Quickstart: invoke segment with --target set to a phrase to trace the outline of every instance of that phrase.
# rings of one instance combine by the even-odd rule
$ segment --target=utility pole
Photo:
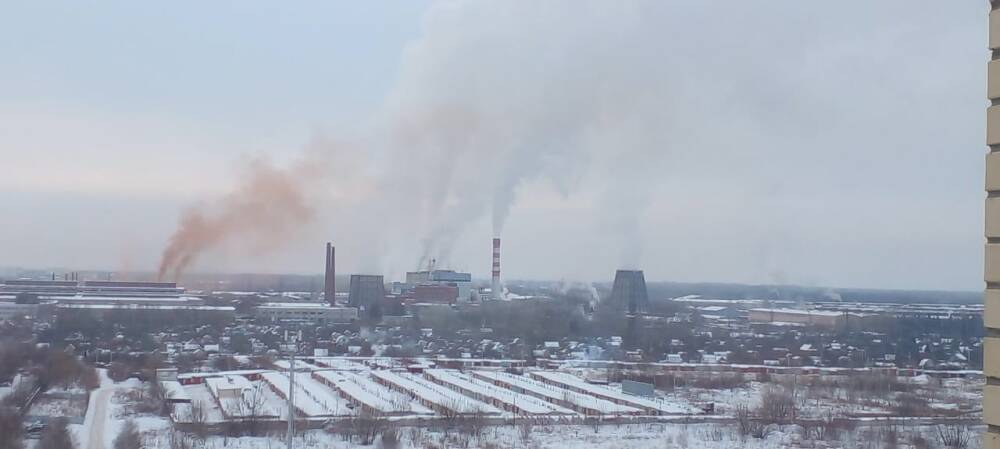
[[[295,375],[295,358],[297,350],[297,338],[293,333],[290,338],[286,330],[284,349],[289,355],[290,364],[289,365],[289,391],[287,399],[287,415],[288,423],[286,439],[286,449],[292,449],[292,444],[294,433],[294,393],[295,383],[294,379]]]

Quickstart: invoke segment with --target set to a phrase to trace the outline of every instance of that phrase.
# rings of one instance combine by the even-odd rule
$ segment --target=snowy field
[[[647,399],[622,393],[620,388],[592,385],[569,373],[533,372],[529,375],[506,374],[503,379],[486,377],[487,372],[464,372],[446,369],[429,369],[420,374],[396,370],[371,369],[355,363],[337,363],[329,359],[317,364],[296,363],[296,403],[300,415],[308,417],[349,415],[343,409],[333,410],[318,403],[331,404],[335,402],[330,393],[361,409],[388,415],[466,414],[563,416],[600,414],[610,417],[630,415],[694,415],[702,412],[685,401],[666,398]],[[288,380],[286,371],[263,372],[263,377],[280,397],[287,397]],[[548,385],[538,380],[534,376],[556,379],[569,386]],[[280,360],[275,366],[287,369],[288,363]],[[347,370],[324,368],[318,365],[339,366]],[[272,408],[280,408],[281,404],[267,404]],[[536,387],[530,392],[525,387]]]
[[[980,449],[981,378],[936,379],[924,377],[883,379],[837,377],[751,379],[716,387],[703,385],[658,389],[656,398],[648,399],[625,395],[617,384],[597,385],[585,382],[586,372],[538,371],[523,375],[490,371],[429,370],[418,373],[350,365],[348,370],[334,370],[318,364],[296,366],[296,417],[301,430],[296,436],[295,447],[309,448],[445,449],[454,447],[491,449],[540,448],[567,449],[578,447],[605,449],[688,448],[723,449],[819,448],[872,449],[878,448],[925,449],[944,448],[941,432],[962,434],[968,449]],[[215,377],[246,376],[246,381],[216,382],[213,390],[207,381],[182,386],[187,396],[206,405],[208,434],[197,438],[178,416],[189,406],[178,405],[172,418],[158,416],[145,405],[144,385],[134,379],[114,385],[102,376],[102,386],[92,394],[90,409],[85,424],[73,427],[80,449],[108,449],[125,420],[135,420],[149,449],[275,449],[284,447],[284,426],[279,422],[287,417],[288,371],[281,369],[254,373],[213,373]],[[245,400],[251,392],[262,401],[261,410],[276,411],[280,417],[261,417],[276,424],[261,427],[254,436],[227,433],[218,395],[227,395],[222,402]],[[759,413],[777,390],[793,391],[794,415],[781,421],[798,424],[767,424],[748,431],[738,416],[741,408]],[[635,415],[621,412],[656,409],[660,414]],[[712,414],[701,410],[705,403],[715,404]],[[376,410],[374,418],[361,410]],[[602,410],[598,416],[585,411]],[[823,421],[834,415],[838,421]]]
[[[477,434],[459,430],[448,431],[411,427],[402,427],[389,432],[397,436],[388,443],[380,436],[368,445],[346,435],[324,430],[307,431],[295,436],[294,447],[309,448],[351,449],[359,447],[413,449],[477,448],[488,449],[562,449],[583,448],[606,449],[662,449],[666,448],[727,449],[840,448],[844,449],[915,448],[936,448],[941,447],[935,426],[888,428],[882,426],[860,427],[820,440],[798,426],[785,426],[775,429],[763,438],[741,437],[735,426],[722,424],[655,424],[642,424],[591,426],[572,425],[494,426],[483,429]],[[284,449],[284,434],[277,433],[267,436],[226,438],[214,436],[204,439],[188,438],[194,449]],[[170,432],[161,429],[145,432],[146,449],[170,449]],[[983,427],[968,427],[969,438],[966,449],[981,449],[979,434]]]

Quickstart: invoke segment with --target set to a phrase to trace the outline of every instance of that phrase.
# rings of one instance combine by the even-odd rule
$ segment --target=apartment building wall
[[[987,449],[1000,449],[1000,0],[991,0],[988,24],[988,44],[990,52],[990,61],[987,68],[987,97],[990,102],[986,112],[987,118],[986,141],[989,148],[985,161],[985,189],[987,193],[985,203],[985,225],[984,230],[986,239],[984,259],[984,277],[986,288],[984,295],[985,310],[984,323],[986,327],[984,373],[987,377],[987,384],[984,389],[984,409],[983,418],[988,427],[983,439],[983,447]]]

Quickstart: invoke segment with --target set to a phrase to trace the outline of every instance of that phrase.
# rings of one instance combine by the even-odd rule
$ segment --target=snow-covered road
[[[104,431],[106,427],[107,410],[110,405],[110,400],[115,391],[114,386],[107,388],[103,387],[93,393],[97,396],[93,403],[93,409],[88,409],[88,413],[85,422],[85,427],[89,422],[88,442],[87,449],[104,449],[105,436]]]

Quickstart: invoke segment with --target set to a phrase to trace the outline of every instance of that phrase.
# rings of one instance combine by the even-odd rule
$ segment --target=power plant
[[[611,301],[614,306],[620,309],[626,309],[628,314],[642,314],[648,311],[649,300],[643,270],[617,270],[614,281],[611,296]]]

